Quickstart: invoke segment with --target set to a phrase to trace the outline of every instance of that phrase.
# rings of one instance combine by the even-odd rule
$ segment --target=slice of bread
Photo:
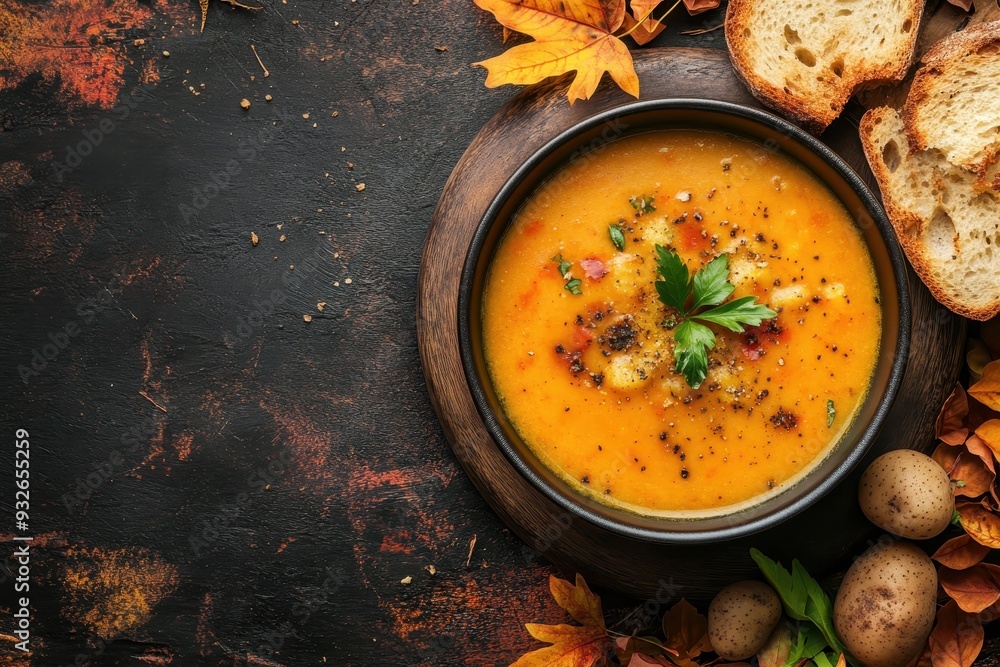
[[[952,163],[970,169],[984,176],[1000,150],[1000,20],[972,27],[943,39],[930,49],[923,58],[924,66],[917,72],[903,111],[904,124],[911,144],[918,150],[936,148]]]
[[[725,33],[735,70],[757,98],[815,132],[820,132],[839,116],[846,103],[860,87],[902,80],[913,61],[917,34],[924,7],[922,0],[730,0],[725,21]]]
[[[1000,313],[1000,194],[984,186],[979,176],[948,161],[941,152],[933,149],[922,150],[910,145],[900,112],[886,107],[869,110],[862,119],[860,130],[865,153],[880,186],[884,203],[899,240],[916,272],[938,300],[954,312],[976,320],[986,320]]]

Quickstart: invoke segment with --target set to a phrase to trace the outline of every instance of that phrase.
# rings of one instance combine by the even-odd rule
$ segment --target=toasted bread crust
[[[787,88],[778,87],[766,79],[756,68],[750,57],[751,14],[755,0],[730,0],[725,19],[725,36],[735,70],[738,76],[760,101],[794,120],[813,133],[819,134],[838,117],[851,97],[863,87],[888,84],[902,80],[915,60],[916,37],[924,6],[923,0],[910,0],[908,18],[914,27],[910,30],[909,47],[904,57],[876,64],[866,63],[864,67],[853,67],[839,78],[831,79],[824,95],[809,99],[795,94]]]
[[[886,107],[870,109],[863,117],[860,124],[860,134],[865,155],[878,182],[882,193],[882,200],[898,239],[915,271],[937,300],[951,311],[974,320],[984,321],[1000,314],[1000,296],[988,305],[979,307],[971,306],[956,299],[937,278],[933,265],[927,256],[922,237],[927,223],[900,203],[890,184],[889,173],[882,158],[882,149],[872,136],[878,126],[889,120],[889,116],[898,112]],[[920,230],[920,235],[911,234],[914,229]],[[910,146],[902,146],[906,151],[909,156]]]
[[[929,139],[920,129],[917,117],[920,108],[933,95],[935,81],[942,69],[958,60],[977,53],[984,48],[1000,44],[1000,20],[988,23],[981,24],[953,34],[939,41],[928,50],[921,60],[923,65],[916,74],[901,113],[907,137],[913,147],[919,150],[926,150],[929,146]],[[967,166],[981,176],[985,176],[989,164],[993,162],[1000,150],[1000,144],[987,152],[983,161]]]

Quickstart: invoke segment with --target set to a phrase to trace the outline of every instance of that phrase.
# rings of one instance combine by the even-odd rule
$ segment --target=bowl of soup
[[[459,338],[465,373],[477,407],[490,434],[519,472],[547,497],[572,514],[619,534],[663,543],[694,543],[732,539],[769,529],[821,499],[853,469],[873,441],[901,383],[909,338],[909,302],[904,261],[883,210],[857,174],[823,143],[776,116],[753,108],[706,100],[661,100],[628,105],[586,120],[545,145],[520,168],[496,196],[475,232],[463,269],[459,297]],[[759,315],[733,322],[730,313],[750,303]],[[701,345],[700,373],[691,374],[692,345]],[[664,273],[665,254],[674,262],[675,275]],[[705,315],[720,307],[729,317]]]

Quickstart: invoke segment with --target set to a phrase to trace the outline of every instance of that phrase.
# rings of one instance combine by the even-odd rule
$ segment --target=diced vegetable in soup
[[[542,461],[582,492],[609,504],[646,514],[685,515],[729,512],[782,491],[821,461],[849,427],[866,394],[879,351],[881,308],[872,263],[859,230],[835,196],[802,166],[779,153],[740,138],[708,131],[666,130],[625,138],[571,163],[542,185],[519,211],[494,255],[483,297],[484,346],[491,379],[513,426]],[[685,268],[695,280],[667,279]]]

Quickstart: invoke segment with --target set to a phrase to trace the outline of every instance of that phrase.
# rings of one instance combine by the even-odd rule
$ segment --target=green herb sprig
[[[851,664],[856,664],[846,651],[834,628],[833,619],[833,604],[828,595],[808,573],[798,560],[793,560],[791,572],[756,549],[751,549],[750,554],[767,580],[777,593],[782,602],[786,614],[791,618],[799,621],[811,623],[822,637],[819,641],[808,629],[799,635],[799,643],[803,644],[802,649],[803,657],[808,657],[820,664],[829,664],[828,661],[817,661],[816,658],[826,646],[834,650],[833,661],[843,652]],[[819,644],[821,640],[825,646]]]
[[[741,334],[747,325],[754,326],[777,315],[774,311],[756,302],[756,296],[745,296],[723,304],[736,288],[728,281],[729,271],[728,256],[723,254],[715,258],[691,277],[688,268],[677,254],[657,244],[655,248],[657,269],[662,279],[656,281],[655,286],[661,302],[677,310],[683,320],[672,330],[676,346],[674,351],[677,369],[692,388],[697,389],[708,375],[708,351],[715,347],[715,333],[703,323],[715,324]]]

